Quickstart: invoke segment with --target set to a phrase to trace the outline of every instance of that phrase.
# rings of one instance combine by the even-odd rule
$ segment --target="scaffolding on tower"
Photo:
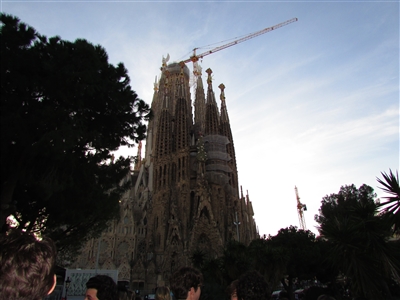
[[[295,190],[297,205],[298,216],[300,225],[300,229],[305,230],[306,230],[306,223],[304,217],[304,211],[307,211],[307,209],[306,205],[301,203],[300,201],[300,197],[299,196],[297,187],[295,185]]]

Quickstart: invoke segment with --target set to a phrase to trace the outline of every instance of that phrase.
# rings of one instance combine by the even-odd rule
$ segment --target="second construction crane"
[[[304,211],[307,211],[307,209],[306,205],[301,203],[300,201],[300,197],[299,196],[297,187],[295,185],[295,190],[297,205],[298,216],[300,225],[300,229],[305,230],[306,230],[306,223],[304,217]]]

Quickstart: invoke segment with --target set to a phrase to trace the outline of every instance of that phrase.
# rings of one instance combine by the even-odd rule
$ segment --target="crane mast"
[[[301,203],[300,201],[300,197],[299,196],[297,187],[295,185],[295,190],[297,205],[298,216],[300,225],[300,227],[302,230],[306,230],[306,225],[304,217],[304,211],[308,210],[307,209],[306,205]]]

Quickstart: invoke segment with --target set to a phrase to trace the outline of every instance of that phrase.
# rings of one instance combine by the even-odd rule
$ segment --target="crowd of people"
[[[51,240],[46,238],[39,240],[32,234],[16,231],[1,236],[0,241],[0,300],[41,300],[52,292],[56,285],[55,265],[56,253],[56,248]],[[172,274],[170,281],[170,287],[162,286],[155,290],[155,300],[200,300],[204,280],[200,271],[192,267],[182,267]],[[256,271],[249,271],[231,283],[227,289],[227,293],[231,300],[268,300],[271,296],[271,292],[263,276]],[[125,287],[119,287],[113,279],[106,275],[97,275],[87,280],[84,300],[142,300],[140,296]],[[334,300],[332,296],[322,295],[317,300]]]

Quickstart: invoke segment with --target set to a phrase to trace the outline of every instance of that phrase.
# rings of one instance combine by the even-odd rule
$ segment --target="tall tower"
[[[154,117],[150,122],[146,145],[146,152],[142,170],[136,182],[136,202],[143,204],[137,208],[142,219],[135,222],[143,225],[145,235],[137,240],[136,259],[137,269],[154,270],[154,275],[150,274],[145,284],[150,287],[165,282],[173,271],[183,265],[191,265],[190,257],[198,250],[208,257],[216,257],[222,254],[223,248],[229,240],[239,240],[247,244],[258,235],[253,217],[252,205],[248,197],[239,197],[238,178],[233,140],[224,93],[225,86],[221,83],[220,90],[221,107],[219,111],[213,88],[211,69],[207,69],[207,86],[205,92],[200,69],[196,85],[193,116],[189,83],[190,77],[189,70],[185,64],[172,63],[168,65],[164,64],[159,84],[155,84],[152,106]],[[147,191],[144,195],[140,190]],[[235,226],[240,221],[240,227]]]
[[[192,106],[189,81],[191,73],[184,63],[164,64],[160,80],[154,84],[154,93],[152,103],[153,117],[148,126],[144,158],[136,164],[130,178],[133,186],[129,195],[132,205],[133,232],[127,232],[125,244],[129,245],[129,255],[120,264],[116,255],[121,239],[114,243],[108,242],[109,247],[104,247],[104,253],[114,255],[109,260],[109,265],[119,269],[122,265],[125,276],[118,279],[130,281],[134,289],[152,290],[157,286],[167,284],[171,273],[183,265],[191,265],[191,258],[194,253],[203,253],[204,257],[215,258],[222,255],[224,247],[230,240],[237,240],[246,244],[258,237],[252,205],[248,195],[239,194],[238,177],[235,152],[224,91],[225,85],[219,85],[221,106],[219,110],[214,92],[210,68],[207,72],[207,86],[204,87],[200,68],[198,68],[194,102]],[[101,242],[93,241],[87,248],[84,261],[89,257],[93,263],[96,256],[96,245],[102,245],[110,239],[103,234]],[[118,229],[122,224],[116,225],[114,232],[125,232]],[[91,268],[79,264],[79,268]],[[101,250],[99,257],[103,257]],[[99,268],[104,268],[100,263]]]

